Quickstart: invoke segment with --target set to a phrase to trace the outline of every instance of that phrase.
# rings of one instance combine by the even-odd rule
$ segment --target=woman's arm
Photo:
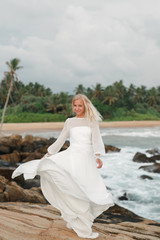
[[[45,155],[45,157],[48,157],[58,152],[59,152],[59,151],[65,142],[67,138],[69,135],[69,123],[68,119],[67,119],[64,124],[64,126],[59,136],[55,142],[51,145],[48,147],[47,151],[48,151]]]
[[[100,156],[105,154],[105,149],[103,141],[100,133],[99,126],[98,122],[94,121],[92,124],[92,128],[91,126],[92,132],[92,140],[93,148],[96,160],[96,161],[98,165],[97,167],[100,168],[102,167],[103,163],[100,158],[100,157],[102,157]]]

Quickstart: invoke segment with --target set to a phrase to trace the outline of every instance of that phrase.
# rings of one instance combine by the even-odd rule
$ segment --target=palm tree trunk
[[[14,76],[12,70],[11,73],[11,80],[10,85],[7,96],[5,104],[3,109],[1,123],[0,127],[0,131],[2,131],[2,129],[4,121],[5,114],[7,107],[10,95],[10,94],[12,90]]]

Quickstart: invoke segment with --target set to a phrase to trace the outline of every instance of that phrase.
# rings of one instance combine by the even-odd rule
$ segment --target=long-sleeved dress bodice
[[[64,127],[60,135],[55,143],[51,145],[48,149],[49,154],[54,154],[58,152],[63,145],[66,139],[70,136],[70,144],[73,145],[80,145],[78,146],[86,145],[86,147],[90,147],[92,145],[94,153],[95,154],[97,154],[104,155],[105,153],[104,145],[101,137],[99,129],[98,122],[94,121],[90,123],[86,118],[79,118],[73,117],[75,118],[70,118],[65,121]],[[81,134],[82,132],[83,130],[83,134]]]
[[[107,191],[103,181],[98,171],[96,164],[95,155],[97,154],[101,155],[105,154],[103,141],[100,134],[99,127],[97,122],[88,123],[87,119],[73,118],[68,118],[65,123],[63,129],[57,140],[48,148],[48,152],[52,155],[39,160],[34,160],[20,165],[14,172],[12,176],[13,178],[23,173],[25,178],[25,179],[34,178],[35,175],[40,175],[42,192],[50,204],[59,209],[63,218],[78,235],[79,237],[86,238],[96,238],[92,232],[92,225],[95,218],[110,207],[114,205],[111,194]],[[70,137],[70,146],[64,151],[58,152],[68,137]]]

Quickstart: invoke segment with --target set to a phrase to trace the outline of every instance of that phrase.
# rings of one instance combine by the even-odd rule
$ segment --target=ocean
[[[160,174],[156,173],[150,173],[138,168],[141,166],[147,165],[151,165],[153,163],[137,163],[132,161],[134,155],[138,152],[145,153],[149,158],[151,155],[145,152],[148,150],[158,148],[160,151],[160,127],[151,127],[149,128],[124,128],[102,129],[101,130],[104,141],[104,143],[115,146],[121,148],[121,151],[117,153],[107,153],[103,160],[104,165],[100,172],[105,182],[106,186],[110,188],[113,195],[114,199],[117,204],[130,210],[140,216],[160,222]],[[125,193],[127,194],[128,200],[124,201],[117,199]],[[141,175],[145,175],[149,176],[153,178],[153,180],[145,179],[140,178]]]
[[[136,128],[101,128],[101,133],[105,144],[115,146],[121,149],[121,152],[111,153],[107,153],[103,158],[103,167],[98,170],[103,178],[105,184],[111,192],[113,196],[115,203],[125,208],[130,210],[136,214],[145,218],[151,219],[160,222],[160,174],[156,173],[150,173],[138,168],[141,166],[153,164],[151,163],[137,163],[132,161],[134,155],[138,152],[145,153],[149,158],[150,154],[146,153],[146,151],[151,149],[156,148],[160,149],[160,127],[150,127],[140,128]],[[51,137],[58,137],[60,131],[54,131],[52,132],[45,132],[37,134],[33,134],[48,138]],[[141,175],[145,175],[149,176],[153,178],[153,180],[145,179],[140,178]],[[126,193],[128,200],[118,200],[124,193]]]

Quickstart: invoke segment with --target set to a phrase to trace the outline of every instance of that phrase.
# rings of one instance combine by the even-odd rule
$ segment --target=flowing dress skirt
[[[72,144],[68,149],[46,158],[39,160],[34,160],[21,165],[13,172],[12,179],[19,175],[24,174],[24,179],[33,179],[36,175],[40,175],[41,187],[43,193],[45,197],[51,205],[60,210],[61,215],[71,228],[76,232],[79,237],[86,238],[92,238],[92,225],[95,218],[110,207],[114,205],[111,194],[107,191],[102,179],[98,171],[92,147],[84,145]]]

